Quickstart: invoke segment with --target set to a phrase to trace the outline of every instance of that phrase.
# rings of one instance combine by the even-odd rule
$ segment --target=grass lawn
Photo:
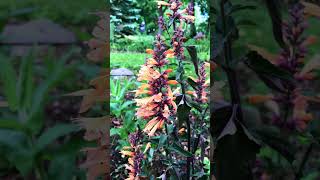
[[[110,57],[110,65],[111,69],[118,68],[126,68],[131,70],[136,74],[137,74],[140,68],[140,66],[144,64],[146,58],[151,56],[145,53],[129,52],[111,52]],[[185,61],[185,68],[186,76],[195,76],[194,69],[191,61]],[[198,56],[202,60],[208,60],[209,58],[209,53],[200,52]],[[174,71],[177,67],[175,60],[172,60],[168,68],[174,69]],[[188,59],[188,55],[186,55],[187,57]]]
[[[118,68],[122,67],[123,68],[127,68],[136,72],[139,70],[140,66],[144,64],[146,58],[151,56],[145,53],[127,52],[111,52],[110,57],[110,64],[111,68]],[[209,58],[209,53],[206,53],[202,52],[200,53],[199,54],[199,58],[202,60],[206,59],[207,61]],[[191,69],[192,71],[192,66],[189,60],[185,63],[187,64],[186,67],[187,75]],[[171,62],[174,63],[174,61]]]
[[[139,69],[140,65],[144,64],[145,59],[147,56],[148,55],[144,53],[126,52],[111,52],[110,57],[110,64],[111,68],[118,68],[122,67],[123,68],[127,68],[132,70],[136,70]]]

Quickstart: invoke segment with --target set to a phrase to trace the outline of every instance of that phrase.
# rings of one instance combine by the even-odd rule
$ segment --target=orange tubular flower
[[[142,139],[142,135],[140,131],[136,131],[138,132],[132,133],[129,136],[130,147],[123,147],[123,149],[121,152],[122,156],[128,156],[128,164],[125,165],[126,169],[130,171],[129,173],[129,177],[125,180],[140,180],[139,175],[141,172],[141,163],[144,158],[144,156],[141,150],[141,145],[139,145],[139,141]],[[149,146],[145,147],[148,148],[148,147]]]
[[[143,65],[140,70],[138,75],[138,79],[136,80],[141,81],[145,80],[147,81],[151,81],[155,79],[158,79],[159,78],[161,74],[156,70],[155,70],[151,67],[147,66],[152,64],[146,64],[148,65]]]
[[[174,54],[173,50],[166,48],[162,39],[160,35],[156,35],[156,41],[154,50],[148,49],[146,51],[147,53],[152,55],[152,58],[147,59],[146,63],[142,65],[138,75],[138,81],[146,81],[136,91],[136,96],[144,94],[148,96],[146,96],[135,99],[138,107],[136,114],[139,118],[147,119],[151,119],[147,124],[143,131],[150,136],[154,136],[155,132],[163,127],[164,123],[169,121],[170,116],[175,114],[177,107],[176,103],[174,101],[175,98],[169,85],[176,85],[178,82],[175,80],[168,80],[168,74],[173,70],[169,69],[162,71],[160,70],[170,61],[166,58],[172,58]]]

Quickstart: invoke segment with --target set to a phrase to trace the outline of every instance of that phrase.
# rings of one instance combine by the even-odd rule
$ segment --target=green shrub
[[[153,43],[154,37],[150,35],[136,35],[132,36],[126,36],[123,38],[118,38],[120,39],[115,38],[111,44],[111,50],[114,51],[123,51],[138,52],[142,52],[144,53],[146,49],[153,47]],[[186,45],[190,44],[195,45],[197,46],[198,52],[209,52],[209,39],[205,38],[206,39],[198,40],[190,39]]]
[[[111,49],[114,51],[126,51],[141,52],[145,52],[146,49],[152,47],[152,45],[154,38],[153,36],[145,35],[138,35],[134,36],[126,36],[123,38],[119,39],[115,39],[113,43],[111,43]]]

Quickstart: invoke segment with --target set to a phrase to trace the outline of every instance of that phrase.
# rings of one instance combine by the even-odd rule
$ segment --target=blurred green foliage
[[[95,21],[95,17],[88,14],[91,12],[101,11],[107,7],[101,7],[101,0],[94,0],[88,1],[84,0],[72,1],[57,0],[53,1],[39,0],[24,0],[22,1],[0,1],[0,17],[2,21],[13,17],[24,20],[28,20],[36,18],[43,18],[45,17],[57,22],[70,25],[94,25]]]
[[[42,68],[42,71],[37,71],[35,67],[35,56],[31,53],[20,61],[17,74],[13,60],[3,55],[0,56],[0,65],[2,68],[0,75],[1,94],[3,95],[6,106],[0,108],[0,151],[1,155],[0,162],[0,177],[13,176],[12,172],[19,171],[18,177],[48,180],[58,178],[63,180],[71,179],[74,177],[84,177],[82,170],[78,169],[76,163],[76,159],[79,155],[79,149],[87,145],[81,137],[74,136],[70,137],[80,130],[75,124],[55,123],[52,127],[47,126],[48,123],[44,109],[46,104],[52,99],[50,93],[57,85],[69,77],[75,68],[70,65],[66,66],[66,62],[75,51],[71,51],[57,61],[50,59],[45,60],[45,64]],[[63,171],[61,171],[61,165],[63,165]]]

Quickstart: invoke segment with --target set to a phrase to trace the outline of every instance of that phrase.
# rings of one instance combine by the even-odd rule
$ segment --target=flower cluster
[[[280,54],[274,62],[277,66],[291,73],[298,83],[285,85],[288,93],[273,95],[259,95],[253,96],[248,100],[254,103],[258,103],[265,102],[269,108],[273,110],[272,124],[285,129],[302,131],[306,129],[308,122],[312,119],[312,115],[307,112],[308,106],[308,100],[312,99],[306,96],[302,93],[308,83],[308,81],[314,78],[314,75],[311,73],[313,60],[304,65],[307,51],[306,47],[314,42],[314,38],[312,36],[306,37],[304,33],[307,26],[304,17],[304,5],[298,2],[299,3],[294,4],[289,11],[289,21],[284,23],[283,28],[283,36],[286,44],[286,48],[282,49]],[[281,108],[285,110],[283,118],[280,113],[280,108],[278,104],[289,108]],[[292,112],[291,115],[288,113]]]
[[[304,7],[301,3],[297,3],[289,10],[290,20],[287,22],[283,23],[283,35],[287,44],[288,44],[290,48],[285,48],[287,49],[282,50],[279,60],[279,66],[284,68],[293,73],[293,74],[297,72],[299,67],[299,64],[304,63],[300,60],[305,57],[306,53],[307,53],[305,43],[304,43],[306,39],[303,35],[303,33],[307,26],[306,22],[304,20]]]
[[[206,76],[206,67],[210,67],[210,64],[204,62],[200,64],[199,73],[198,73],[199,75],[197,79],[195,81],[194,79],[190,77],[197,84],[196,89],[195,91],[187,91],[187,93],[192,95],[195,97],[195,101],[200,103],[204,103],[208,102],[208,99],[206,89],[209,85],[209,83],[210,82],[206,81],[207,74]]]
[[[160,16],[158,19],[158,23],[159,29],[164,30],[166,29],[165,22],[163,16]]]
[[[295,75],[296,80],[302,82],[292,88],[292,92],[288,95],[280,95],[280,97],[276,97],[275,100],[283,103],[287,106],[292,107],[293,111],[292,116],[288,118],[285,122],[278,121],[279,117],[275,116],[273,121],[276,125],[284,127],[288,129],[304,130],[306,127],[308,122],[312,119],[312,115],[306,112],[308,105],[306,97],[301,94],[302,87],[299,86],[305,83],[303,81],[298,75],[304,62],[305,57],[307,52],[306,47],[306,42],[307,38],[304,36],[304,32],[307,26],[304,17],[304,7],[301,3],[297,3],[289,10],[290,20],[284,24],[283,29],[283,34],[288,48],[282,50],[279,59],[279,66]],[[292,87],[288,87],[289,92],[291,88]]]
[[[195,4],[191,3],[185,9],[181,9],[182,7],[182,2],[179,0],[169,0],[169,2],[161,1],[157,1],[159,9],[163,6],[168,6],[170,10],[171,11],[165,14],[170,17],[170,22],[173,22],[174,26],[174,34],[172,38],[171,43],[173,47],[174,55],[180,60],[181,60],[185,59],[184,54],[184,49],[183,47],[185,39],[184,34],[183,28],[184,22],[189,23],[193,23],[195,19],[194,14],[194,5]],[[159,25],[161,29],[165,29],[163,17],[159,17]],[[180,25],[176,27],[175,24],[175,20],[179,21]]]
[[[172,11],[167,13],[167,14],[170,18],[171,19],[175,19],[184,20],[188,22],[194,22],[195,19],[194,14],[194,6],[191,2],[186,9],[180,10],[182,6],[182,2],[179,0],[169,0],[169,2],[161,1],[157,1],[159,9],[162,6],[168,6],[170,9]]]
[[[164,123],[168,121],[169,117],[175,114],[177,109],[176,103],[174,102],[175,98],[171,89],[169,85],[174,85],[178,82],[174,80],[168,80],[168,74],[173,71],[170,69],[161,72],[163,66],[169,62],[168,59],[173,57],[173,51],[166,49],[164,43],[159,34],[156,37],[156,41],[154,50],[148,49],[147,53],[152,55],[152,58],[148,58],[145,64],[141,68],[138,75],[138,81],[144,81],[136,92],[136,96],[143,95],[148,95],[147,97],[143,97],[139,99],[135,99],[138,107],[136,114],[139,118],[148,119],[152,118],[147,124],[144,130],[149,136],[153,136],[156,131],[157,130],[162,128]]]
[[[172,42],[174,53],[175,56],[180,60],[186,59],[185,58],[184,53],[184,49],[183,47],[185,38],[184,37],[184,31],[183,31],[181,26],[177,28],[176,29],[172,38]]]
[[[139,143],[143,136],[141,130],[140,132],[139,130],[135,132],[130,134],[129,137],[130,146],[123,147],[123,149],[120,153],[124,156],[128,156],[128,164],[126,165],[126,169],[128,169],[130,171],[129,176],[126,180],[140,180],[139,175],[141,172],[141,165],[142,161],[144,158],[144,154],[141,150],[141,145],[139,145]]]

